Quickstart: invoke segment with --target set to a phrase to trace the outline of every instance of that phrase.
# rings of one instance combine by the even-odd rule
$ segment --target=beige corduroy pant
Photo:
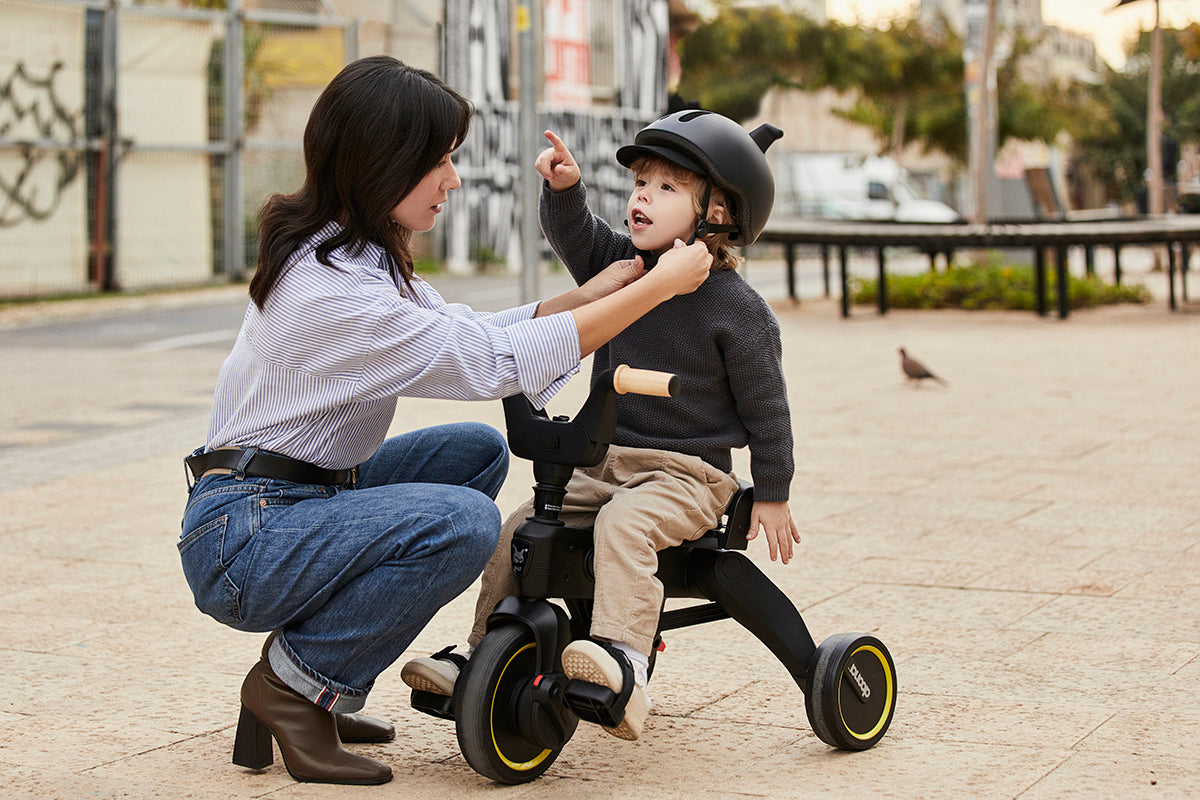
[[[647,656],[652,649],[663,599],[663,586],[657,578],[657,551],[695,539],[716,526],[736,490],[738,480],[731,474],[719,471],[698,457],[660,450],[611,446],[604,460],[595,467],[576,469],[569,483],[560,519],[570,526],[594,525],[596,585],[591,636],[625,643]],[[484,572],[469,644],[475,647],[485,634],[487,618],[501,598],[517,593],[511,569],[510,543],[515,530],[533,511],[532,498],[510,515],[503,526],[498,546]]]

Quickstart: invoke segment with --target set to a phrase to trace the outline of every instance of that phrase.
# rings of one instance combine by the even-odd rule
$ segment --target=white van
[[[845,153],[792,153],[780,153],[776,174],[777,186],[776,213],[780,216],[937,223],[962,221],[960,215],[950,206],[925,196],[914,186],[908,173],[892,158]]]

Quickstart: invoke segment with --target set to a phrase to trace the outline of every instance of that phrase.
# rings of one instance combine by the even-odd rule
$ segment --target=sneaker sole
[[[562,658],[563,669],[568,678],[579,680],[604,686],[615,692],[621,692],[623,677],[620,669],[603,650],[596,649],[605,656],[603,661],[598,662],[588,650],[580,649],[570,649],[564,652]],[[624,718],[618,726],[602,728],[608,733],[619,738],[632,741],[639,739],[642,728],[649,711],[646,693],[643,688],[635,685],[627,703]]]
[[[447,676],[427,665],[419,663],[415,664],[409,663],[402,668],[401,677],[404,683],[416,690],[448,697],[452,697],[454,684]]]

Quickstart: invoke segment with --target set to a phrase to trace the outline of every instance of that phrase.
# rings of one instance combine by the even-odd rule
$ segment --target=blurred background
[[[612,153],[646,123],[671,110],[696,107],[719,111],[751,127],[768,120],[786,135],[770,152],[778,182],[775,216],[937,222],[1100,218],[1200,212],[1200,23],[1200,0],[920,0],[916,2],[805,0],[148,0],[0,0],[0,299],[244,280],[256,259],[256,214],[270,193],[297,190],[303,178],[302,133],[310,108],[327,81],[349,60],[383,52],[436,73],[472,100],[478,112],[457,159],[463,183],[435,230],[417,238],[425,266],[459,274],[520,270],[523,262],[552,256],[524,221],[532,159],[546,127],[558,131],[579,159],[596,211],[620,224],[629,183]]]

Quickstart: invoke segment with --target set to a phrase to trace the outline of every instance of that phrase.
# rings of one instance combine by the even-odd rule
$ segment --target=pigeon
[[[905,349],[902,347],[898,349],[901,357],[901,366],[907,381],[919,385],[922,380],[927,379],[931,379],[943,386],[948,386],[948,382],[934,374],[925,366],[920,362],[908,355]]]

